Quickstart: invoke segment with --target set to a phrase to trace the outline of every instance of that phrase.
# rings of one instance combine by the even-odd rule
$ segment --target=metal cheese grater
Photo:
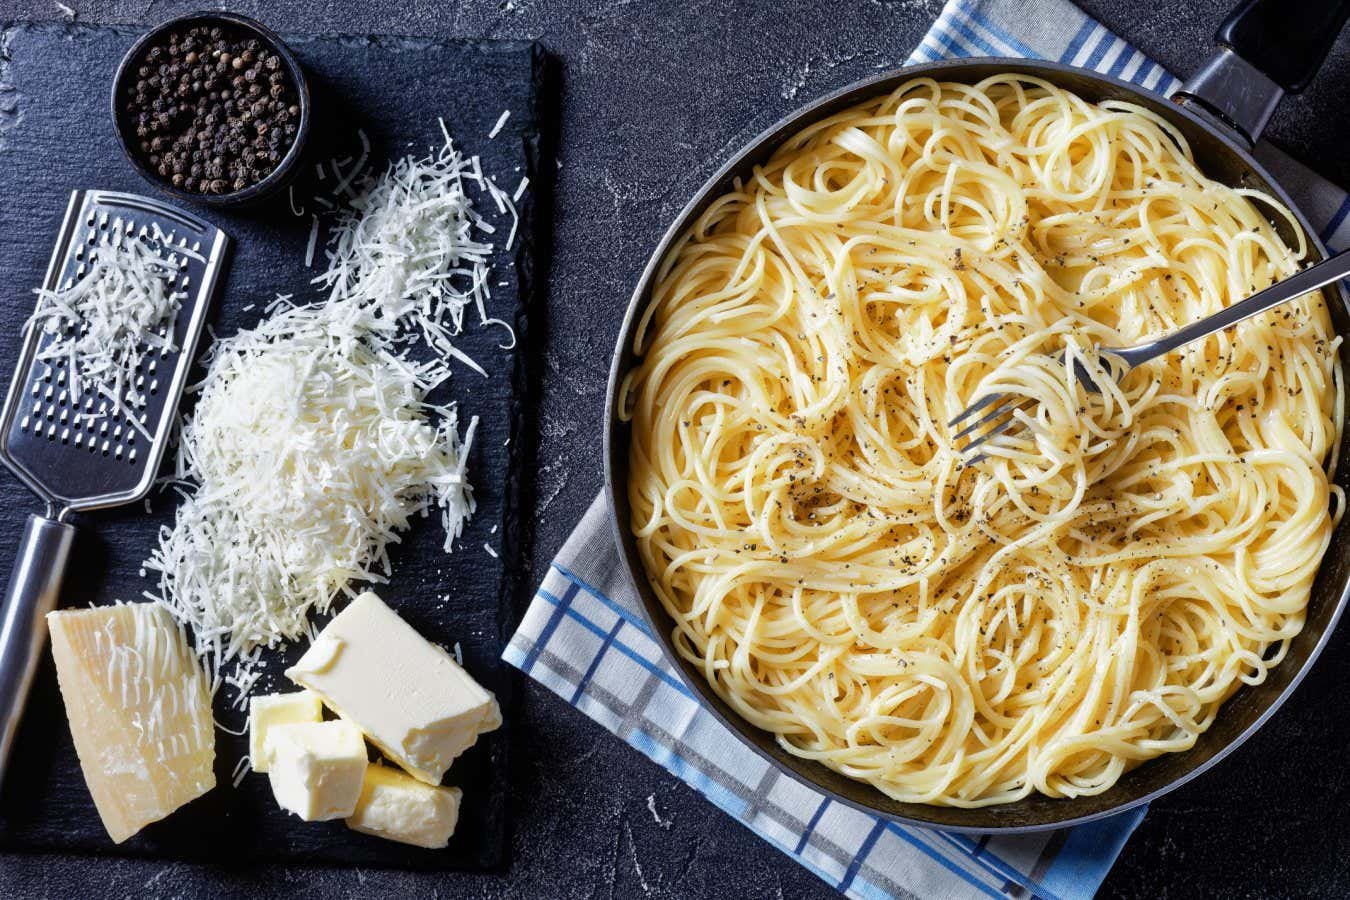
[[[199,218],[150,199],[130,194],[96,191],[74,191],[43,284],[48,291],[67,288],[86,272],[91,251],[101,242],[119,243],[134,234],[160,253],[174,270],[172,289],[185,294],[172,321],[162,328],[161,337],[172,327],[172,347],[146,352],[119,405],[88,389],[73,396],[66,359],[39,360],[39,352],[56,337],[40,327],[29,327],[0,419],[0,460],[46,503],[45,513],[28,519],[0,615],[0,781],[46,636],[45,615],[55,607],[75,528],[66,521],[70,513],[135,502],[149,493],[167,446],[177,408],[230,244],[227,235]]]

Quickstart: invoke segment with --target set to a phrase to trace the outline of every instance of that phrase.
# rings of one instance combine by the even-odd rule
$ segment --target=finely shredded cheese
[[[320,225],[317,215],[311,216],[311,228],[306,250],[304,263],[306,268],[312,268],[319,235]]]
[[[391,573],[387,548],[417,515],[439,507],[449,548],[475,506],[465,470],[474,423],[461,443],[454,409],[426,407],[422,398],[444,375],[444,363],[413,363],[364,331],[355,309],[343,304],[287,308],[214,347],[198,403],[181,436],[178,477],[199,486],[179,505],[173,527],[164,529],[146,567],[159,574],[159,601],[193,630],[199,653],[213,659],[213,688],[220,686],[220,664],[237,658],[244,664],[224,679],[239,697],[246,695],[256,679],[257,650],[302,637],[311,611],[324,612],[351,581],[384,582]],[[431,412],[440,413],[439,425],[428,421]]]
[[[463,190],[467,180],[501,204],[501,192],[454,148],[447,132],[445,146],[425,158],[403,157],[376,180],[359,176],[370,148],[363,134],[360,159],[329,162],[341,193],[355,184],[355,195],[326,242],[327,268],[314,281],[328,290],[324,302],[302,307],[283,296],[269,303],[261,323],[213,346],[194,412],[181,431],[175,480],[183,497],[173,527],[161,529],[159,545],[145,565],[160,579],[155,599],[190,627],[215,689],[226,683],[241,702],[258,678],[262,651],[313,634],[312,614],[325,612],[355,582],[385,582],[391,575],[389,548],[416,516],[439,512],[448,553],[475,507],[466,467],[478,420],[472,417],[461,435],[456,409],[428,404],[427,394],[450,376],[453,359],[486,376],[484,368],[453,345],[472,307],[480,325],[500,325],[516,341],[510,325],[487,314],[492,244],[477,236],[491,231]],[[431,348],[429,362],[412,358],[414,344]]]
[[[55,365],[65,361],[72,400],[79,401],[88,393],[100,396],[144,433],[144,428],[133,408],[144,405],[145,397],[138,376],[144,357],[155,351],[173,352],[172,323],[186,294],[171,289],[178,270],[175,262],[162,256],[150,243],[132,235],[115,234],[91,248],[84,275],[57,292],[38,288],[38,303],[25,328],[41,328],[49,337],[36,356]]]
[[[504,110],[501,114],[490,131],[488,136],[490,140],[495,138],[500,132],[506,123],[510,115],[510,110]]]
[[[354,199],[329,240],[328,269],[314,280],[328,290],[330,301],[348,299],[375,313],[371,328],[390,335],[411,322],[429,347],[464,363],[486,377],[485,369],[453,345],[452,337],[463,330],[466,309],[473,308],[481,324],[509,325],[489,318],[485,306],[491,295],[489,259],[494,245],[475,236],[475,230],[490,234],[493,229],[475,210],[463,184],[468,179],[492,198],[502,214],[512,215],[512,237],[519,221],[514,204],[482,173],[478,157],[463,158],[441,123],[446,142],[439,151],[423,158],[405,157],[394,164],[365,192]]]

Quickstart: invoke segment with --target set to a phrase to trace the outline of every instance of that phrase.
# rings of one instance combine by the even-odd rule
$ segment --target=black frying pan
[[[1325,257],[1325,247],[1288,195],[1249,152],[1283,95],[1300,91],[1313,78],[1350,13],[1350,0],[1245,0],[1219,28],[1216,53],[1171,101],[1119,80],[1057,63],[993,58],[943,61],[913,66],[859,82],[829,95],[784,118],[741,149],[698,192],[671,225],[652,254],[628,306],[609,376],[605,441],[606,489],[620,553],[668,658],[690,689],[733,733],[786,774],[848,805],[901,822],[974,832],[1033,831],[1079,823],[1117,813],[1160,796],[1205,771],[1249,738],[1283,703],[1320,654],[1350,595],[1350,520],[1340,523],[1314,584],[1304,628],[1263,684],[1245,687],[1227,701],[1213,725],[1188,752],[1163,755],[1132,770],[1101,795],[1055,800],[1037,794],[1013,803],[976,809],[962,809],[898,802],[865,783],[782,751],[771,734],[748,724],[716,695],[698,670],[679,656],[671,640],[673,623],[649,586],[631,531],[627,491],[629,428],[617,415],[617,387],[634,364],[633,331],[648,301],[657,268],[674,241],[738,178],[745,178],[787,138],[811,123],[892,90],[917,76],[971,83],[1002,72],[1034,75],[1093,101],[1125,99],[1156,112],[1181,130],[1207,176],[1230,185],[1253,187],[1274,196],[1292,210],[1317,259]],[[1350,337],[1350,313],[1339,288],[1324,290],[1336,331]],[[1288,243],[1298,240],[1290,225],[1281,218],[1274,223]],[[1336,481],[1350,490],[1350,465],[1342,465]],[[1341,460],[1350,463],[1350,435],[1342,436]],[[1342,361],[1350,371],[1350,351],[1342,347]]]

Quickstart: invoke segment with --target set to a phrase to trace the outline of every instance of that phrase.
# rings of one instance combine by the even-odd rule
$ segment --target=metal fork
[[[1242,321],[1350,275],[1350,250],[1324,260],[1211,316],[1185,326],[1167,336],[1145,344],[1122,348],[1098,348],[1101,355],[1111,357],[1119,363],[1112,367],[1118,380],[1133,368],[1184,345],[1230,327]],[[961,452],[964,466],[973,466],[987,457],[984,452],[974,452],[994,438],[1007,432],[1018,420],[1013,413],[1033,405],[1032,398],[1016,398],[1004,393],[994,393],[978,399],[948,423],[949,429],[974,418],[951,439],[954,445],[964,438],[970,440]],[[1091,392],[1100,393],[1101,387],[1083,364],[1074,360],[1074,376]]]

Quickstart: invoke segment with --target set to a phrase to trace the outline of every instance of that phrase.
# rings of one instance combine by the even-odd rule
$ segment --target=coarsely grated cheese
[[[490,131],[488,136],[490,140],[495,139],[506,123],[510,115],[510,110],[504,110],[497,119]]]
[[[403,158],[357,193],[328,241],[327,270],[314,280],[328,289],[326,301],[301,307],[282,296],[269,305],[263,322],[213,346],[195,410],[181,431],[177,474],[185,498],[145,567],[159,574],[157,601],[192,629],[199,654],[207,658],[213,689],[228,683],[241,700],[256,681],[262,650],[313,634],[311,613],[325,611],[354,582],[385,582],[391,573],[388,549],[416,516],[440,511],[448,553],[475,506],[465,469],[478,418],[471,419],[461,439],[455,407],[429,404],[427,394],[450,376],[453,358],[486,375],[485,370],[452,344],[472,306],[481,325],[511,326],[486,314],[492,245],[475,236],[492,230],[464,192],[464,181],[474,182],[502,208],[503,193],[454,148],[447,133],[445,147],[427,158]],[[362,158],[331,163],[342,190],[354,183],[369,148],[363,140]],[[433,350],[433,359],[422,361],[409,352],[419,343]]]
[[[384,582],[391,572],[387,548],[416,516],[438,506],[446,531],[446,550],[474,508],[472,494],[464,470],[474,422],[461,443],[454,408],[425,406],[422,398],[443,372],[443,363],[414,363],[365,332],[346,304],[283,308],[257,326],[215,345],[197,406],[181,435],[178,476],[199,486],[179,506],[173,528],[165,528],[146,568],[159,573],[159,601],[193,630],[199,652],[219,664],[234,659],[257,662],[251,651],[302,637],[311,611],[324,612],[350,581]],[[255,679],[242,676],[232,684],[243,696]],[[429,413],[440,415],[439,425],[429,422]]]
[[[480,365],[454,346],[452,338],[464,328],[466,309],[473,307],[481,324],[502,326],[511,337],[506,347],[515,345],[514,333],[508,323],[488,317],[485,306],[491,295],[488,263],[494,244],[476,237],[475,231],[491,234],[495,229],[477,213],[465,191],[466,179],[491,196],[501,213],[513,216],[512,235],[517,219],[514,205],[481,171],[477,156],[465,160],[447,133],[442,149],[424,158],[406,157],[396,162],[362,194],[353,199],[329,241],[327,270],[313,280],[328,289],[330,302],[351,301],[371,316],[365,324],[372,330],[390,336],[411,325],[429,347],[466,364],[486,377]]]
[[[143,427],[130,407],[143,403],[144,395],[137,381],[139,368],[146,353],[174,349],[170,327],[185,295],[170,289],[178,268],[138,236],[119,234],[94,246],[90,254],[87,271],[69,287],[56,291],[37,290],[39,302],[26,327],[39,327],[52,337],[41,347],[37,358],[51,362],[67,361],[72,399],[79,401],[87,391],[102,396],[139,429]]]

